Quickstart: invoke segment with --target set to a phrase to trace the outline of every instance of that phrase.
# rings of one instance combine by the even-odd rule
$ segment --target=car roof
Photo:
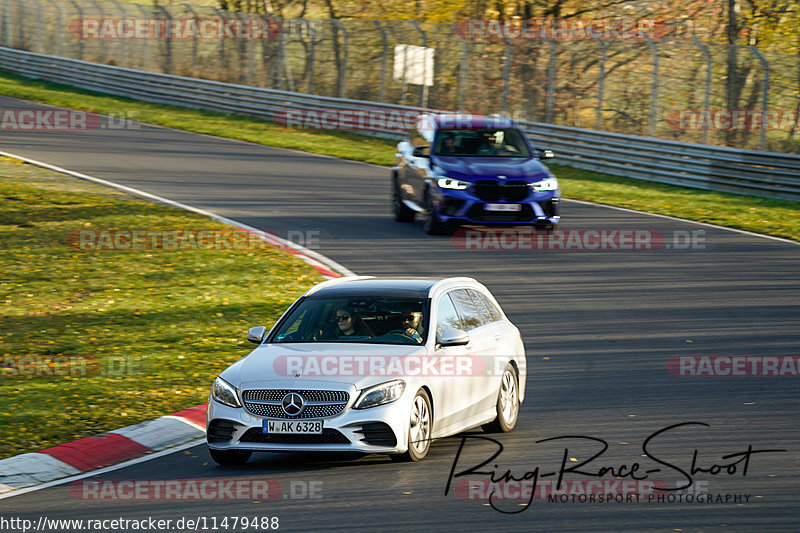
[[[423,297],[427,298],[435,288],[457,284],[472,286],[481,286],[478,282],[471,278],[463,277],[437,278],[380,278],[364,276],[338,278],[321,283],[313,287],[306,292],[305,296],[320,295],[327,297],[335,297],[340,295],[371,294],[380,294],[388,296]]]
[[[501,115],[478,115],[466,113],[439,113],[427,115],[435,125],[437,129],[476,129],[502,127],[516,127],[515,123],[511,118]]]

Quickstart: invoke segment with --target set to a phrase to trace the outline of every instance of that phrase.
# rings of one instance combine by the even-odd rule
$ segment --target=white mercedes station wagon
[[[490,292],[474,279],[461,277],[433,280],[383,279],[350,276],[320,283],[301,296],[284,314],[269,332],[262,326],[251,328],[246,337],[259,347],[224,371],[212,386],[207,411],[207,441],[212,459],[221,464],[242,464],[255,452],[335,451],[389,454],[394,460],[419,461],[428,453],[431,442],[480,425],[487,432],[506,432],[514,428],[525,390],[526,376],[525,351],[519,330],[509,321]]]

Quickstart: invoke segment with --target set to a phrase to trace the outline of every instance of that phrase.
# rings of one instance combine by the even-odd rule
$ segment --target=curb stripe
[[[36,453],[49,455],[81,471],[88,471],[108,466],[149,453],[152,450],[122,435],[114,433],[105,433],[98,435],[81,439],[42,450]]]
[[[183,419],[192,425],[198,426],[202,427],[205,433],[206,417],[206,404],[204,403],[172,414],[169,418],[174,418]]]

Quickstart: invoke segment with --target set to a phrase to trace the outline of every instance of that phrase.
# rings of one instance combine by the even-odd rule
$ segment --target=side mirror
[[[447,328],[442,332],[440,345],[444,347],[449,346],[462,346],[468,344],[470,340],[469,334],[465,331],[453,328]]]
[[[410,143],[406,141],[401,141],[403,142],[398,143],[396,156],[401,157],[405,154],[412,149],[412,147]]]
[[[412,152],[412,156],[414,157],[423,158],[429,158],[431,154],[425,153],[426,149],[429,152],[431,147],[427,146],[418,146],[420,147],[415,147]]]
[[[263,341],[267,333],[267,328],[263,326],[256,326],[258,327],[253,327],[248,330],[246,337],[247,341],[257,344],[261,344]]]
[[[539,153],[539,157],[542,159],[552,159],[555,157],[553,152],[551,150],[547,149],[536,149]]]

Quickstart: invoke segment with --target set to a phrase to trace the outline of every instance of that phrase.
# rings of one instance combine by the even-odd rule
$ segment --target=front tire
[[[448,233],[448,226],[443,222],[442,222],[430,196],[430,194],[426,193],[425,198],[425,209],[423,229],[427,235],[443,235]]]
[[[252,452],[248,450],[220,450],[209,448],[210,455],[214,461],[221,465],[227,466],[240,465],[244,464],[248,461],[252,454]]]
[[[393,181],[393,186],[392,207],[395,221],[400,222],[412,222],[415,217],[415,212],[403,203],[401,197],[396,177]]]
[[[395,461],[414,462],[422,460],[427,454],[430,448],[433,423],[433,419],[430,398],[425,390],[420,389],[417,393],[413,401],[411,410],[408,437],[408,449],[405,453],[397,455],[390,455],[391,459]]]
[[[509,362],[506,366],[502,374],[500,388],[498,393],[497,408],[497,417],[491,422],[481,426],[484,431],[488,433],[499,433],[511,431],[515,426],[518,418],[519,406],[519,389],[517,377],[514,367]]]

